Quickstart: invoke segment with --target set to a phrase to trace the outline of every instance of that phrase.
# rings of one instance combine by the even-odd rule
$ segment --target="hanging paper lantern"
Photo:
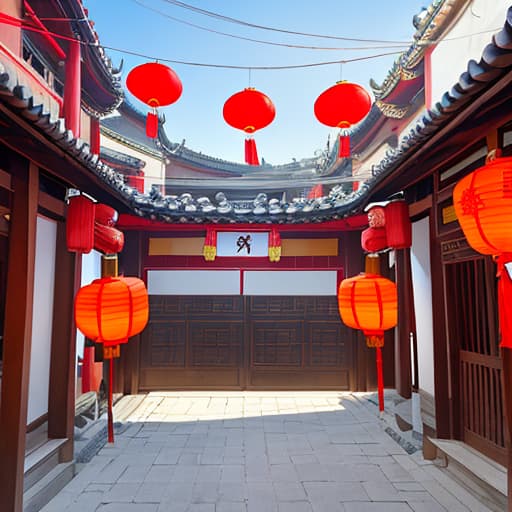
[[[223,109],[223,116],[226,122],[232,127],[243,131],[249,135],[245,142],[245,160],[248,165],[259,165],[259,161],[255,142],[251,135],[255,132],[269,125],[275,119],[275,108],[270,98],[261,92],[253,88],[247,88],[242,91],[236,93],[226,100]]]
[[[395,283],[380,276],[363,273],[357,276],[343,280],[340,284],[338,294],[338,300],[340,316],[345,324],[350,327],[361,330],[367,338],[367,345],[381,347],[384,343],[384,331],[393,327],[397,324],[397,291]]]
[[[460,180],[455,187],[453,193],[454,205],[458,220],[470,246],[481,254],[493,255],[512,252],[512,239],[510,227],[512,216],[512,157],[508,158],[498,158],[477,169]]]
[[[118,219],[118,212],[113,208],[109,206],[104,204],[99,203],[96,205],[95,216],[95,222],[105,226],[114,226]]]
[[[66,226],[66,237],[68,250],[72,252],[85,253],[89,253],[92,249],[94,245],[94,232],[95,204],[91,199],[83,195],[70,197],[67,211]]]
[[[133,95],[152,109],[152,112],[147,114],[146,125],[146,132],[147,136],[153,138],[157,137],[158,131],[158,121],[157,108],[169,105],[177,101],[181,95],[182,91],[182,84],[178,76],[170,67],[156,62],[141,64],[133,69],[129,72],[126,81],[126,85],[128,89]]]
[[[124,233],[113,227],[95,223],[94,230],[94,248],[99,251],[105,254],[116,254],[122,251],[124,246]]]
[[[269,234],[268,243],[268,250],[269,260],[272,262],[279,262],[281,257],[282,247],[280,233],[276,228],[272,228]]]
[[[209,226],[207,229],[204,246],[203,247],[203,256],[206,261],[214,261],[216,256],[217,242],[217,233],[215,229]]]
[[[371,108],[371,98],[369,94],[362,86],[345,81],[340,81],[330,88],[324,91],[316,100],[314,106],[314,112],[316,117],[321,123],[331,127],[346,129],[362,120],[369,112]],[[339,140],[339,146],[338,157],[350,157],[350,140],[348,134],[341,134]]]
[[[407,203],[403,200],[397,200],[389,203],[385,208],[385,228],[388,247],[395,249],[402,249],[411,247],[412,243],[412,226],[409,215],[409,209]]]
[[[108,277],[95,280],[90,284],[81,288],[78,292],[75,299],[75,319],[78,329],[88,338],[98,343],[102,343],[106,346],[115,346],[127,342],[129,338],[141,332],[146,326],[148,319],[148,295],[143,281],[133,277]]]
[[[470,246],[479,253],[496,256],[498,269],[497,274],[499,278],[498,289],[498,303],[501,337],[500,347],[512,348],[512,282],[505,265],[512,261],[512,238],[510,234],[510,222],[512,218],[512,157],[491,160],[460,180],[455,187],[453,193],[454,206],[458,220]]]
[[[375,253],[383,250],[388,247],[388,243],[386,235],[386,228],[382,227],[370,227],[361,232],[361,245],[364,251],[371,253]]]

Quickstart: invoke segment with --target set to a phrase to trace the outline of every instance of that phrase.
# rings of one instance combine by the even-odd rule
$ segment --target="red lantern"
[[[203,248],[203,256],[206,261],[214,261],[216,256],[217,242],[217,233],[214,228],[208,227],[206,233],[205,242]]]
[[[376,228],[370,227],[361,232],[361,245],[364,250],[369,253],[375,253],[385,249],[388,247],[388,243],[386,235],[386,228],[382,227]]]
[[[118,219],[118,212],[113,208],[109,206],[104,204],[99,203],[96,205],[95,216],[95,222],[105,226],[114,226]]]
[[[122,251],[124,246],[124,233],[113,227],[95,223],[94,230],[94,248],[99,251],[105,254],[116,254]]]
[[[374,206],[369,209],[368,214],[368,222],[370,227],[375,228],[380,228],[385,226],[386,222],[385,211],[383,207],[379,206]]]
[[[498,287],[498,305],[500,322],[501,340],[500,346],[512,349],[512,307],[511,303],[512,283],[505,264],[512,261],[512,238],[510,234],[510,220],[512,216],[512,157],[487,160],[486,165],[477,169],[458,182],[454,189],[453,195],[454,205],[458,220],[470,246],[478,252],[484,254],[497,256],[499,282]]]
[[[279,231],[273,227],[269,234],[268,245],[268,250],[269,260],[272,262],[279,262],[281,257],[282,247],[281,239]]]
[[[129,338],[141,332],[147,324],[148,318],[148,295],[143,281],[133,277],[108,277],[95,280],[90,284],[81,288],[78,292],[75,301],[75,319],[78,329],[88,338],[98,343],[102,343],[106,346],[113,346],[128,342]]]
[[[384,411],[384,391],[381,348],[384,344],[384,331],[397,325],[398,310],[396,285],[392,281],[377,275],[363,273],[357,276],[343,280],[340,284],[338,295],[339,312],[343,321],[347,326],[357,329],[362,330],[366,337],[367,345],[376,348],[376,355],[378,382],[379,410]]]
[[[345,81],[340,81],[330,88],[324,91],[317,99],[314,105],[314,114],[321,123],[331,127],[346,129],[362,120],[369,112],[371,108],[371,98],[368,92],[362,87],[356,84]],[[348,135],[340,135],[339,144],[339,150],[338,154],[339,158],[350,156],[350,140]]]
[[[409,215],[409,211],[407,203],[403,200],[391,201],[385,208],[385,220],[386,218],[385,228],[388,246],[394,249],[402,249],[411,247],[412,243],[412,226]]]
[[[177,101],[181,95],[182,91],[182,84],[176,73],[169,67],[159,63],[155,62],[140,65],[132,69],[128,75],[126,81],[126,85],[129,91],[142,102],[147,104],[154,111],[147,114],[146,125],[146,133],[148,137],[155,138],[158,133],[158,118],[156,108],[169,105]]]
[[[249,135],[269,125],[275,119],[275,108],[270,98],[261,92],[253,88],[247,88],[242,91],[236,93],[226,100],[223,109],[223,116],[226,122],[232,127],[243,131]],[[247,137],[245,144],[245,160],[248,165],[259,165],[259,161],[255,141],[251,137]]]
[[[66,226],[66,231],[67,247],[70,252],[89,253],[92,249],[94,245],[94,232],[95,204],[91,199],[83,195],[70,197],[67,213]]]

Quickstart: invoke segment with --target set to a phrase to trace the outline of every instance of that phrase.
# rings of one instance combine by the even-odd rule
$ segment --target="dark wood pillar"
[[[395,362],[396,388],[398,393],[405,398],[411,398],[412,382],[411,359],[411,345],[410,340],[411,334],[415,334],[414,301],[412,286],[412,276],[410,254],[410,249],[400,249],[395,251],[396,280],[398,295],[398,318],[397,335],[395,341]]]
[[[12,161],[12,185],[14,190],[9,243],[9,253],[5,315],[7,320],[4,328],[2,388],[0,414],[0,511],[21,512],[23,507],[23,487],[30,361],[32,326],[37,207],[38,207],[39,172],[37,167],[25,160],[17,159]]]
[[[119,383],[122,387],[115,390],[128,394],[135,394],[138,392],[139,372],[140,335],[136,335],[129,340],[128,344],[122,347],[122,351],[120,363],[123,367],[123,382]],[[142,267],[141,248],[142,240],[141,233],[137,231],[128,231],[124,233],[125,235],[125,243],[123,251],[120,254],[120,270],[122,275],[143,278],[142,273]]]
[[[48,438],[67,438],[68,440],[61,450],[61,462],[73,460],[73,438],[75,407],[75,377],[76,355],[76,329],[74,321],[74,296],[80,285],[81,263],[81,256],[67,251],[65,222],[59,222],[57,230],[56,264],[52,337],[49,392],[48,433]]]

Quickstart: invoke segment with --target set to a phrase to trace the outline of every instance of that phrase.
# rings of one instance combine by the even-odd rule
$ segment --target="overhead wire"
[[[216,30],[193,23],[173,16],[151,6],[150,6],[139,0],[132,0],[132,2],[147,10],[154,12],[161,16],[179,23],[201,30],[223,36],[246,41],[262,44],[289,48],[313,50],[332,51],[342,51],[384,49],[393,48],[404,48],[411,43],[378,45],[358,47],[331,47],[304,45],[277,42],[251,38]]]
[[[163,57],[153,56],[139,52],[134,51],[82,40],[54,32],[55,31],[45,30],[26,23],[25,21],[8,15],[4,13],[0,13],[0,23],[18,26],[26,30],[41,34],[47,34],[59,39],[67,41],[77,41],[83,46],[102,48],[128,55],[140,57],[150,61],[156,61],[191,66],[215,68],[253,70],[274,70],[295,69],[316,67],[344,63],[366,60],[402,53],[398,51],[388,52],[346,59],[299,64],[290,65],[272,66],[237,65],[205,63],[173,59]]]
[[[242,25],[248,27],[255,28],[263,30],[302,36],[346,41],[373,43],[396,44],[410,44],[410,41],[397,41],[356,38],[352,38],[340,36],[336,36],[295,31],[251,23],[246,21],[224,15],[211,11],[199,8],[181,1],[179,0],[160,0],[162,1],[175,6],[221,20],[231,23]]]

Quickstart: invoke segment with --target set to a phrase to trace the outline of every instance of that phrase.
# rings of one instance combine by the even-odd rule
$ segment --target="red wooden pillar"
[[[66,128],[72,131],[75,137],[80,137],[81,99],[81,52],[80,43],[77,39],[69,42],[69,51],[66,59],[64,101],[64,113]]]
[[[14,196],[11,214],[11,224],[9,240],[9,252],[5,317],[9,320],[5,323],[3,349],[3,370],[0,409],[0,511],[21,512],[23,507],[23,488],[30,363],[32,324],[36,232],[36,219],[38,203],[39,175],[37,167],[24,160],[16,160],[11,168]]]
[[[91,116],[90,121],[90,147],[92,155],[100,155],[100,122],[98,118]]]

